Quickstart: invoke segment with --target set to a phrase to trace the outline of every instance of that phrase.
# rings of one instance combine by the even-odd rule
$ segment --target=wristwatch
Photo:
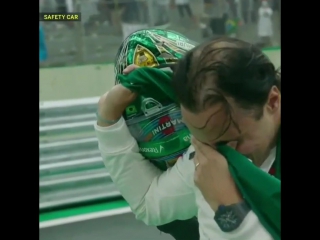
[[[214,219],[220,228],[223,232],[230,232],[236,230],[240,225],[250,210],[250,208],[244,201],[242,202],[226,206],[221,204],[215,214]]]

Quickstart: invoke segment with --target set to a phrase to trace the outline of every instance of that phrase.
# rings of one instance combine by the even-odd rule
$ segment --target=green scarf
[[[276,171],[275,177],[268,174],[257,167],[244,156],[228,146],[219,146],[217,149],[221,154],[225,156],[228,162],[230,172],[238,188],[246,202],[248,203],[259,219],[261,223],[275,240],[281,240],[281,218],[280,216],[281,208],[281,139],[280,134],[277,141],[276,158],[274,164]]]
[[[244,156],[227,146],[219,146],[217,149],[221,154],[225,156],[228,162],[230,172],[238,188],[245,200],[250,206],[257,216],[262,224],[275,240],[281,239],[281,223],[280,219],[281,199],[281,137],[279,132],[279,137],[277,142],[276,159],[275,163],[276,173],[275,177],[268,174],[257,167]],[[132,91],[144,96],[153,98],[159,101],[166,99],[176,102],[176,98],[171,85],[172,73],[152,68],[140,68],[127,75],[119,75],[118,78],[121,84]]]

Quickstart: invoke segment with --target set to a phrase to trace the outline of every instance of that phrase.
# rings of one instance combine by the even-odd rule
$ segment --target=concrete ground
[[[131,212],[130,214],[126,214],[90,220],[47,228],[39,229],[39,239],[42,240],[173,240],[173,238],[167,234],[161,233],[154,227],[150,227],[145,225],[141,222],[136,220]]]

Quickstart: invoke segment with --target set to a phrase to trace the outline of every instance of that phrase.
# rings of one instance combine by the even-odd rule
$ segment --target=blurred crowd
[[[82,12],[82,22],[41,22],[39,31],[40,43],[40,61],[46,66],[59,65],[73,65],[85,63],[93,63],[112,62],[116,51],[122,41],[131,33],[137,30],[150,27],[167,28],[177,31],[196,41],[202,41],[207,38],[226,35],[241,38],[263,47],[280,46],[280,0],[147,0],[40,0],[40,12]]]

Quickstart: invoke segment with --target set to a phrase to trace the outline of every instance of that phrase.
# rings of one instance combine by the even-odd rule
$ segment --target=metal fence
[[[82,100],[40,105],[39,134],[39,152],[40,156],[39,167],[39,207],[40,211],[51,210],[58,207],[109,199],[121,196],[113,184],[109,174],[105,170],[98,148],[93,126],[95,118],[95,113],[97,99],[94,98],[89,100]]]
[[[257,31],[258,17],[258,10],[261,5],[261,0],[190,0],[190,8],[193,14],[189,17],[187,9],[184,9],[184,18],[180,14],[180,9],[178,5],[174,4],[174,0],[54,0],[42,0],[40,3],[40,11],[45,12],[81,12],[82,16],[82,22],[41,22],[45,35],[45,39],[49,58],[40,65],[45,67],[52,66],[66,66],[83,64],[104,63],[112,63],[118,48],[123,39],[134,30],[149,27],[165,28],[177,31],[196,41],[201,42],[205,39],[214,35],[210,27],[210,22],[215,16],[209,14],[207,10],[213,8],[219,12],[225,13],[226,18],[224,23],[228,23],[232,29],[235,19],[237,19],[236,25],[237,27],[233,33],[237,37],[253,43],[259,43],[260,40]],[[280,46],[280,0],[269,0],[269,4],[274,11],[272,16],[273,30],[274,34],[269,45]],[[222,7],[221,3],[226,3],[226,7]]]

